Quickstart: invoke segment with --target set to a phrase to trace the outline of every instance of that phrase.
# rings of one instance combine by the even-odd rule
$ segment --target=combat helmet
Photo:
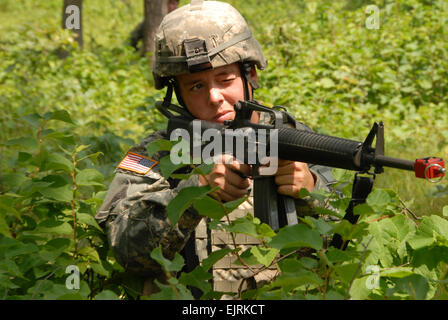
[[[153,69],[153,75],[156,89],[161,89],[166,86],[170,87],[174,84],[171,80],[178,75],[198,72],[234,63],[239,62],[243,69],[242,75],[251,83],[253,89],[256,89],[257,84],[251,82],[251,78],[246,76],[251,66],[255,65],[262,70],[267,66],[267,62],[257,41],[253,36],[245,20],[239,12],[228,3],[214,1],[192,0],[190,4],[181,7],[171,12],[164,17],[156,33],[155,40],[155,55]]]

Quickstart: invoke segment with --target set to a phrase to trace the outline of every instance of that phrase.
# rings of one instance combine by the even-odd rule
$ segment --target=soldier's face
[[[177,79],[182,97],[189,111],[198,119],[216,122],[222,122],[226,120],[233,120],[235,116],[234,104],[240,100],[244,100],[244,89],[243,82],[238,65],[235,63],[233,64],[197,73],[178,76]]]

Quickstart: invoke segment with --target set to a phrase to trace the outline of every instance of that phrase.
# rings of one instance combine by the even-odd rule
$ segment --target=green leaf
[[[293,226],[287,226],[281,229],[275,237],[273,237],[269,244],[272,247],[280,250],[286,248],[296,248],[307,247],[319,250],[323,247],[323,241],[318,231],[310,229],[310,228],[302,224],[298,224]]]
[[[22,244],[11,247],[5,252],[5,257],[7,258],[11,258],[20,255],[30,254],[38,251],[39,249],[36,245],[31,243],[26,243],[28,244]]]
[[[66,185],[64,186],[55,188],[53,187],[44,187],[39,189],[39,193],[41,193],[44,197],[64,202],[70,202],[73,198],[73,190],[70,185]]]
[[[13,139],[6,142],[5,145],[10,146],[19,146],[24,148],[22,149],[32,153],[38,150],[39,148],[39,143],[37,139],[29,137],[23,137],[21,138]]]
[[[380,189],[374,189],[368,196],[366,200],[367,204],[378,211],[380,211],[384,210],[387,205],[391,202],[391,198],[389,194],[386,190]]]
[[[20,186],[21,185],[28,179],[24,174],[20,173],[7,173],[2,176],[2,184],[3,184],[11,188],[15,188]]]
[[[167,151],[171,150],[172,146],[173,146],[173,142],[169,140],[163,139],[159,139],[148,144],[146,149],[147,149],[148,156],[151,157],[157,152],[160,151]]]
[[[233,251],[232,250],[228,248],[224,248],[226,249],[222,249],[214,251],[209,255],[206,259],[202,260],[202,266],[206,272],[207,271],[216,263],[216,262],[220,260],[229,253]]]
[[[443,238],[448,238],[448,221],[440,216],[433,215],[431,216],[424,216],[420,222],[414,237],[408,240],[408,242],[413,249],[415,250],[432,245],[437,241],[437,235]]]
[[[178,284],[174,287],[176,287],[176,291],[169,285],[165,285],[161,284],[158,280],[155,280],[155,282],[160,289],[160,292],[153,294],[148,298],[151,300],[194,300],[194,298],[191,293],[185,286],[181,284]]]
[[[334,87],[335,85],[332,79],[325,77],[327,78],[324,78],[320,80],[320,85],[321,83],[322,87],[327,89],[330,88]]]
[[[339,276],[341,280],[347,284],[350,283],[353,278],[354,278],[359,266],[359,263],[346,263],[348,264],[339,265],[335,267],[335,271],[338,276]]]
[[[46,167],[47,170],[51,169],[56,170],[62,170],[70,173],[74,170],[74,166],[72,162],[63,156],[59,154],[55,153],[53,153],[48,156],[47,160]]]
[[[95,248],[88,246],[87,246],[79,249],[78,252],[79,254],[90,258],[97,262],[101,263],[101,260],[97,251]]]
[[[246,201],[248,197],[243,197],[232,201],[226,202],[223,204],[226,209],[227,213],[229,213],[233,211],[239,207],[240,205]]]
[[[255,246],[251,247],[251,252],[256,258],[258,262],[268,267],[272,262],[280,251],[278,249],[272,248],[262,248]]]
[[[45,139],[50,139],[54,140],[58,142],[61,142],[68,145],[75,145],[75,140],[73,134],[66,133],[62,132],[56,132],[58,131],[50,133],[46,135],[45,134]]]
[[[372,291],[371,289],[368,289],[366,285],[370,278],[368,278],[373,276],[366,276],[364,277],[358,278],[354,280],[350,289],[349,293],[351,298],[355,300],[364,300],[369,296]]]
[[[174,259],[171,261],[165,258],[163,255],[161,246],[159,246],[152,251],[150,255],[152,259],[153,259],[159,263],[163,268],[166,272],[179,271],[181,270],[184,264],[184,260],[181,255],[176,252]]]
[[[395,282],[395,287],[387,290],[388,295],[389,294],[397,292],[401,292],[406,293],[413,298],[417,300],[421,300],[425,299],[429,291],[430,287],[427,279],[421,275],[417,274],[412,275],[401,278],[393,279],[394,284]]]
[[[76,179],[76,184],[79,186],[99,186],[104,187],[103,181],[104,179],[103,175],[98,171],[96,169],[92,169],[88,168],[90,169],[84,169],[78,173],[77,172]]]
[[[119,300],[119,299],[118,295],[114,292],[110,290],[105,290],[103,291],[102,291],[95,296],[95,300]]]
[[[424,246],[419,249],[414,251],[412,255],[412,264],[417,267],[422,266],[420,265],[425,265],[431,270],[435,268],[440,264],[448,264],[448,247],[443,246],[438,246],[430,247]]]
[[[210,272],[208,272],[202,267],[197,266],[192,272],[188,273],[186,273],[182,272],[181,276],[179,278],[179,283],[180,283],[186,286],[189,285],[200,289],[203,293],[204,294],[208,293],[212,288],[211,289],[211,284],[207,281],[214,277],[213,276]]]
[[[33,232],[38,233],[44,233],[61,234],[65,234],[72,235],[73,233],[73,229],[71,225],[69,223],[60,221],[56,221],[51,219],[49,219],[40,223],[37,227]]]
[[[168,155],[160,159],[159,165],[161,170],[162,176],[166,179],[174,172],[179,169],[183,167],[190,165],[188,164],[182,164],[184,163],[178,164],[174,164],[171,162],[170,155]]]
[[[77,220],[79,223],[83,223],[94,227],[100,231],[101,232],[103,232],[102,228],[100,227],[94,217],[88,213],[77,213]]]
[[[411,275],[415,273],[412,270],[412,268],[406,267],[395,267],[390,269],[382,270],[380,271],[380,275],[381,277],[400,278],[406,277]]]
[[[216,200],[208,196],[203,197],[203,198],[195,200],[193,204],[194,207],[198,212],[201,215],[209,217],[213,219],[220,220],[226,213],[224,209],[220,203]]]
[[[443,215],[444,217],[448,217],[448,206],[444,206],[443,209]]]
[[[211,190],[209,186],[203,186],[199,187],[188,187],[181,189],[174,199],[173,198],[167,206],[166,210],[168,217],[173,225],[177,223],[180,217],[185,210],[189,208],[192,203],[196,200],[205,197],[210,190]]]
[[[247,219],[247,215],[246,217],[237,219],[232,222],[228,230],[230,232],[240,233],[248,235],[253,237],[260,238],[260,236],[257,231],[257,224],[252,220]]]
[[[284,272],[277,278],[274,281],[271,285],[275,287],[279,286],[286,290],[291,290],[302,285],[311,285],[309,284],[322,285],[324,281],[314,273],[308,270],[303,269],[299,269],[293,272]]]
[[[47,120],[56,120],[61,121],[72,124],[75,124],[71,118],[69,113],[65,110],[55,110],[57,111],[46,113],[43,117]]]

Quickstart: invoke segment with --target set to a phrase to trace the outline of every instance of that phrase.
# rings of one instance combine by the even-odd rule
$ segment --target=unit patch
[[[158,162],[149,158],[132,152],[128,152],[126,156],[120,163],[118,166],[118,168],[135,172],[143,175],[149,172]]]

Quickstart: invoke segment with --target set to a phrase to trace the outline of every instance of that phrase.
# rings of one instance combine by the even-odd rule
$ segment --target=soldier
[[[109,241],[117,260],[127,270],[145,276],[145,295],[159,291],[153,280],[164,281],[164,275],[159,264],[150,258],[150,252],[161,244],[165,258],[172,259],[176,252],[181,252],[185,258],[187,269],[192,270],[210,251],[226,244],[224,234],[210,234],[201,216],[191,207],[185,211],[176,225],[172,225],[167,217],[165,208],[182,188],[209,184],[213,187],[220,186],[216,196],[223,201],[231,201],[247,195],[251,188],[250,167],[235,160],[230,163],[216,164],[208,176],[194,175],[187,180],[163,179],[157,162],[164,154],[158,151],[151,160],[146,153],[146,146],[151,142],[161,138],[168,139],[166,131],[160,131],[151,134],[139,144],[131,149],[116,170],[116,175],[96,218],[106,229]],[[219,122],[233,119],[235,115],[233,106],[238,100],[252,99],[254,91],[258,87],[257,68],[263,70],[268,65],[259,44],[254,38],[246,22],[237,10],[225,2],[193,0],[191,4],[182,7],[165,16],[156,34],[156,48],[153,74],[157,90],[167,87],[167,102],[173,90],[184,110],[198,119]],[[298,209],[303,211],[305,201],[299,198],[299,190],[304,187],[310,191],[320,188],[326,188],[333,181],[328,168],[297,162],[279,160],[277,172],[275,178],[279,193],[295,198]],[[243,279],[250,278],[250,270],[238,269],[227,263],[213,269],[215,290],[226,292],[236,292]],[[251,282],[268,281],[276,274],[267,272]],[[238,208],[241,214],[253,209],[249,200]],[[238,243],[243,246],[257,244],[247,236]],[[261,121],[255,112],[251,120]]]

